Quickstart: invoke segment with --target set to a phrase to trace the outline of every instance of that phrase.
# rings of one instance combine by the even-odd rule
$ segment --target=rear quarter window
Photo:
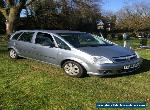
[[[18,33],[17,33],[13,35],[12,40],[17,40],[22,33],[22,32]]]
[[[21,41],[27,42],[31,42],[34,32],[24,32],[19,38],[18,40]]]

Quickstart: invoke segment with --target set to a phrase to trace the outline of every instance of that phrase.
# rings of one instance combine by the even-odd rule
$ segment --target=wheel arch
[[[81,65],[86,72],[88,71],[88,65],[86,63],[79,59],[75,58],[68,58],[70,59],[66,59],[62,61],[60,65],[61,65],[61,69],[62,68],[64,63],[68,61],[73,61]]]
[[[8,51],[11,51],[9,50],[14,49],[18,55],[19,55],[19,54],[18,50],[14,47],[8,47]]]

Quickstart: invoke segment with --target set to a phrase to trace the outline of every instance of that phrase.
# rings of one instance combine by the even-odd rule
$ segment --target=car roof
[[[84,32],[77,31],[63,30],[20,30],[15,32],[43,32],[56,33],[54,34],[61,33],[86,33]]]

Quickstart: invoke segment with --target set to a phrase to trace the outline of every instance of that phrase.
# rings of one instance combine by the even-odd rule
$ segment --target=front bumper
[[[138,59],[133,61],[118,63],[107,64],[99,65],[92,65],[88,66],[90,67],[87,72],[87,74],[96,75],[106,76],[106,75],[121,74],[130,73],[137,70],[140,66],[142,62],[142,59],[140,58]]]

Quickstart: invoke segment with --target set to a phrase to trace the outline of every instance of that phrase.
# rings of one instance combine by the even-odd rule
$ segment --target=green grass
[[[104,78],[94,76],[90,77],[80,78],[72,78],[65,75],[62,69],[46,64],[36,61],[32,60],[24,59],[13,60],[9,58],[5,42],[0,42],[0,110],[59,110],[96,110],[95,105],[96,107],[96,102],[141,102],[145,101],[149,98],[150,100],[150,50],[145,50],[143,49],[137,50],[141,56],[145,59],[141,69],[135,74],[115,76],[111,77],[102,77]],[[123,109],[112,109],[115,110],[125,110]],[[128,109],[130,110],[138,110],[138,109]],[[106,108],[101,110],[107,110]]]

